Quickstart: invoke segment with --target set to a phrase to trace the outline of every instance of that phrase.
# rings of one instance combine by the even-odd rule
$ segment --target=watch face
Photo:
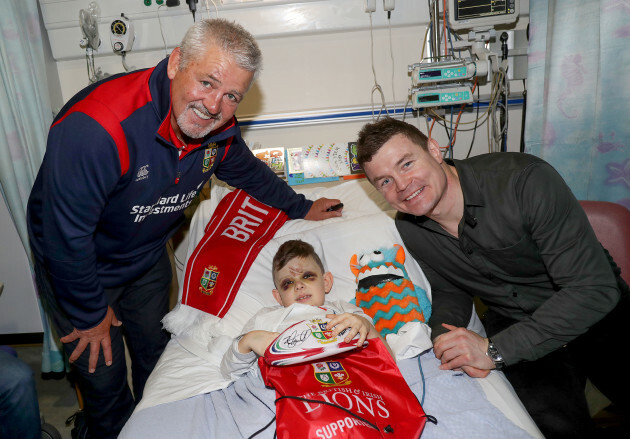
[[[492,342],[490,342],[488,346],[488,349],[487,354],[494,363],[497,370],[500,370],[504,365],[503,359],[497,348],[496,348]]]

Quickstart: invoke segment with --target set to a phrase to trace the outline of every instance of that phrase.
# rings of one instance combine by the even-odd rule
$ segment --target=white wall
[[[1,234],[0,243],[0,281],[5,285],[0,297],[0,334],[33,333],[42,332],[41,318],[39,312],[34,285],[31,274],[26,253],[3,198],[0,196],[0,228]]]
[[[391,44],[389,24],[381,2],[377,0],[377,11],[372,15],[373,29],[370,33],[370,15],[364,12],[364,0],[243,0],[215,1],[219,6],[219,16],[239,22],[256,36],[263,52],[265,69],[240,106],[237,116],[241,122],[257,121],[263,125],[244,126],[244,135],[249,144],[262,147],[291,147],[322,143],[354,140],[360,127],[369,120],[372,99],[378,111],[381,104],[380,95],[371,92],[375,82],[372,70],[372,34],[374,66],[378,83],[382,88],[389,109],[403,108],[411,85],[407,66],[420,61],[422,42],[429,20],[427,2],[423,0],[398,0],[391,15]],[[107,33],[109,25],[122,12],[134,22],[136,37],[132,51],[127,54],[127,64],[137,68],[154,66],[165,55],[160,28],[160,20],[169,52],[181,39],[192,18],[183,0],[178,8],[159,8],[159,21],[155,0],[150,7],[145,7],[141,1],[108,0],[99,2],[102,12],[100,31],[103,43],[95,60],[95,65],[110,74],[123,71],[121,57],[112,53]],[[81,35],[77,19],[79,9],[87,7],[89,0],[40,0],[57,63],[63,99],[68,99],[88,83],[84,50],[77,45]],[[342,122],[316,123],[312,121],[270,124],[270,120],[285,120],[319,115],[357,113],[369,115]],[[457,138],[455,158],[466,157],[472,135],[465,123],[475,119],[472,114],[463,114]],[[510,107],[509,150],[519,150],[521,119],[520,106]],[[488,152],[486,126],[482,124],[477,130],[472,155]],[[521,17],[515,28],[524,30],[527,25],[529,1],[521,1]],[[436,126],[432,133],[443,146],[448,142],[444,130]],[[520,81],[513,81],[511,97],[520,98],[522,87]],[[199,15],[207,16],[202,0],[198,3]],[[483,100],[488,91],[488,86],[481,89]],[[419,124],[422,131],[427,132],[423,119]]]

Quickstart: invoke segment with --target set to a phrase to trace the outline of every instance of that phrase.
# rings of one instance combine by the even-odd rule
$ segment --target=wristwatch
[[[488,348],[486,354],[494,363],[497,370],[501,370],[505,365],[503,358],[494,344],[492,340],[488,339],[489,345],[488,343]]]

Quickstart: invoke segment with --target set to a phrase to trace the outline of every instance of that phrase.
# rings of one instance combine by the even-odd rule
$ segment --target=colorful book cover
[[[342,176],[349,175],[351,174],[350,163],[350,153],[347,142],[338,142],[330,145],[329,149],[327,151],[327,160],[335,175]]]
[[[257,149],[252,151],[255,156],[267,164],[277,175],[286,180],[285,169],[285,152],[284,148],[266,148],[262,149]]]
[[[286,168],[288,169],[287,178],[289,185],[295,185],[336,181],[340,178],[332,175],[324,176],[320,169],[319,156],[319,146],[310,145],[302,148],[291,148],[287,149],[286,159],[287,163]]]
[[[349,154],[349,159],[350,173],[354,175],[355,174],[364,174],[363,169],[359,165],[357,158],[357,146],[356,142],[348,142],[347,147]]]
[[[286,157],[287,163],[287,180],[291,185],[335,181],[341,178],[345,179],[360,178],[364,176],[363,170],[359,167],[356,157],[356,142],[336,142],[328,144],[310,145],[304,147],[287,149]]]

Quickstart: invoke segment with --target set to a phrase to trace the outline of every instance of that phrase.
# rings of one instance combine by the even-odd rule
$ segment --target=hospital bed
[[[187,437],[192,438],[248,438],[269,424],[256,438],[273,438],[275,430],[275,391],[265,388],[256,369],[235,381],[223,377],[219,371],[221,358],[234,337],[238,336],[247,320],[262,307],[276,305],[272,295],[271,261],[279,245],[289,239],[302,239],[312,244],[327,268],[334,276],[334,286],[327,299],[352,301],[358,285],[348,263],[352,256],[403,243],[394,225],[394,212],[378,192],[365,180],[350,180],[331,187],[320,187],[297,190],[311,199],[322,197],[341,199],[344,203],[343,216],[320,222],[294,220],[286,222],[262,249],[251,266],[227,314],[221,319],[188,306],[179,305],[163,320],[172,337],[146,385],[143,397],[120,435],[122,439]],[[437,424],[427,422],[422,437],[427,438],[526,438],[542,436],[502,373],[497,371],[482,379],[471,378],[459,371],[441,371],[432,350],[428,326],[420,322],[406,323],[398,333],[388,335],[387,340],[396,354],[397,362],[405,379],[420,401],[426,413],[437,419]],[[231,190],[219,184],[213,184],[211,198],[201,203],[192,219],[188,240],[188,255],[192,254],[196,244],[202,239],[205,227],[220,200]],[[431,293],[427,280],[412,257],[407,256],[405,267],[413,283]],[[483,334],[483,327],[472,309],[470,328]]]

